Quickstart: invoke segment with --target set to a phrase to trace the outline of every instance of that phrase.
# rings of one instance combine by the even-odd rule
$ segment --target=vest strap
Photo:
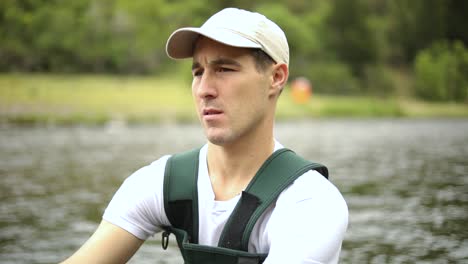
[[[228,221],[228,223],[231,222],[229,229],[227,224],[223,230],[224,236],[221,236],[218,246],[220,247],[241,250],[241,239],[244,232],[247,224],[251,216],[255,211],[261,203],[260,199],[256,196],[247,192],[243,191],[240,199]]]
[[[164,204],[165,212],[172,227],[186,230],[188,234],[188,240],[192,243],[198,243],[198,197],[197,186],[199,155],[199,149],[195,149],[190,151],[174,155],[167,161],[165,170],[163,190]]]
[[[309,170],[316,170],[328,179],[328,169],[321,164],[309,162],[288,149],[281,149],[275,152],[267,159],[246,188],[228,220],[223,230],[217,247],[211,247],[198,245],[199,220],[198,213],[198,190],[197,186],[199,157],[199,148],[190,151],[174,155],[167,161],[165,170],[163,192],[165,212],[172,226],[163,228],[167,231],[163,233],[163,247],[167,247],[169,233],[175,233],[185,263],[212,263],[205,260],[214,259],[214,263],[238,264],[243,263],[262,263],[267,255],[248,253],[248,244],[251,233],[255,224],[263,213],[293,181]]]
[[[226,224],[220,237],[219,246],[238,250],[247,251],[249,239],[254,226],[257,221],[266,209],[273,203],[283,190],[287,188],[293,181],[306,172],[310,170],[317,170],[326,177],[328,177],[328,171],[323,165],[316,163],[312,163],[300,157],[290,150],[285,148],[276,151],[267,159],[242,194],[241,200],[236,206],[232,214]]]

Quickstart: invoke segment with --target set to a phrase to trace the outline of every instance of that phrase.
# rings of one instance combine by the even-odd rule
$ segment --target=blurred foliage
[[[329,42],[331,49],[335,51],[339,60],[344,62],[351,67],[353,75],[359,77],[363,77],[366,65],[376,62],[377,53],[376,40],[367,21],[368,15],[367,7],[364,1],[360,0],[353,1],[345,0],[334,0],[332,8],[327,20],[328,24],[329,36]]]
[[[1,0],[0,5],[0,72],[110,73],[115,74],[154,74],[158,75],[178,73],[188,64],[174,63],[165,56],[165,42],[172,31],[181,26],[199,26],[212,14],[225,7],[233,6],[260,12],[279,24],[287,34],[291,51],[291,78],[305,76],[311,80],[317,92],[333,94],[376,94],[390,97],[396,90],[389,73],[392,68],[410,68],[425,62],[413,63],[419,53],[437,43],[445,40],[448,44],[438,49],[453,47],[450,43],[457,41],[459,46],[468,46],[468,1],[448,0],[352,0],[281,0],[275,1],[259,0],[255,1],[247,0],[196,1],[190,0],[77,0],[71,1],[49,0]],[[416,93],[421,95],[435,91],[429,90]],[[442,99],[453,100],[448,97],[438,96]],[[417,89],[425,89],[425,84]]]
[[[442,40],[454,41],[459,40],[468,46],[468,15],[468,1],[448,0],[419,0],[415,1],[398,0],[388,1],[389,5],[389,39],[391,44],[395,45],[390,58],[393,62],[404,63],[411,63],[419,51],[430,46],[435,42]]]
[[[461,42],[457,42],[450,44],[445,41],[436,43],[430,47],[418,53],[415,62],[416,83],[415,84],[417,94],[422,98],[434,101],[445,101],[466,102],[468,98],[468,51]]]

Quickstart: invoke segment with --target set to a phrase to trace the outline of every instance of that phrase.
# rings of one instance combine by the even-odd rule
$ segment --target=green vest
[[[283,190],[304,173],[310,170],[316,170],[328,179],[328,171],[326,167],[320,164],[307,161],[288,149],[281,149],[276,151],[267,159],[246,188],[228,220],[223,230],[217,247],[198,245],[198,195],[197,186],[199,155],[199,148],[194,150],[174,155],[167,161],[164,178],[164,206],[166,214],[172,226],[164,227],[162,242],[163,248],[167,248],[170,233],[175,234],[181,253],[186,264],[239,264],[262,263],[268,254],[248,253],[248,244],[251,232],[256,222],[265,210],[273,203]]]

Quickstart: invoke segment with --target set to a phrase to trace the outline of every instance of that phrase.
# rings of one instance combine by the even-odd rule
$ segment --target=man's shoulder
[[[137,170],[128,177],[125,180],[124,184],[129,185],[145,185],[158,179],[159,178],[163,177],[165,169],[166,164],[171,155],[165,155],[154,161],[149,164],[144,166]]]
[[[336,186],[317,171],[313,170],[310,170],[305,173],[296,179],[287,189],[285,189],[281,195],[283,199],[298,202],[311,199],[317,200],[330,201],[334,201],[338,202],[345,201],[341,193]]]

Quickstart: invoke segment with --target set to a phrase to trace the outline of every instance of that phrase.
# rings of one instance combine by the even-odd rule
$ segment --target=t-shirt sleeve
[[[286,263],[295,264],[318,263],[338,263],[342,242],[348,225],[348,209],[344,198],[335,186],[316,171],[309,171],[296,180],[290,187],[281,194],[277,201],[276,207],[272,214],[268,227],[268,238],[270,245],[269,254],[264,264]]]
[[[128,177],[114,195],[103,215],[103,219],[126,230],[140,239],[144,240],[162,230],[162,226],[170,225],[164,210],[163,191],[163,186],[165,165],[169,156],[165,156],[151,164],[140,169]]]

